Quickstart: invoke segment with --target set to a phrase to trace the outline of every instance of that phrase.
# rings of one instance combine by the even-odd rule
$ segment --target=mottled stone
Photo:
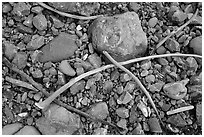
[[[183,127],[187,125],[186,121],[180,116],[182,115],[176,114],[178,115],[174,115],[168,118],[167,121],[169,123],[173,124],[174,126]]]
[[[156,118],[151,118],[148,120],[148,124],[151,132],[162,133],[162,130],[158,119]]]
[[[116,113],[119,117],[124,118],[128,118],[129,116],[129,110],[124,107],[122,107],[117,109],[116,108]]]
[[[27,54],[24,52],[18,52],[15,56],[12,62],[13,63],[20,69],[26,68],[25,67],[27,64]]]
[[[34,127],[32,126],[25,126],[19,131],[14,135],[40,135],[39,131]]]
[[[13,15],[21,16],[25,16],[30,14],[30,8],[32,7],[24,2],[18,2],[14,4],[13,11],[11,11],[15,14]]]
[[[12,60],[17,52],[18,48],[13,44],[7,41],[6,40],[3,44],[5,48],[5,49],[4,53],[6,57],[10,60]]]
[[[70,87],[70,92],[72,95],[76,95],[78,92],[82,91],[85,87],[85,82],[86,81],[83,80],[79,81],[74,84]]]
[[[202,55],[202,36],[198,36],[200,37],[193,38],[190,42],[190,47],[193,49],[194,53],[199,54],[197,55]]]
[[[27,44],[26,49],[30,50],[34,50],[38,49],[44,45],[44,40],[45,40],[43,36],[35,35],[33,35],[31,41]]]
[[[47,20],[43,14],[40,14],[36,15],[33,19],[33,24],[37,29],[41,31],[47,29]]]
[[[11,124],[8,124],[2,128],[2,135],[12,135],[17,132],[17,131],[23,127],[23,124],[19,123],[15,123]]]

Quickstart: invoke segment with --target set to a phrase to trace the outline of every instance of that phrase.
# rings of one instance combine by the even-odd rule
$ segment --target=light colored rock
[[[22,128],[23,126],[23,124],[19,123],[15,123],[13,124],[9,124],[3,127],[2,130],[2,135],[12,135]]]
[[[162,130],[158,119],[156,118],[151,118],[148,120],[148,124],[151,132],[160,133],[162,133]]]
[[[116,113],[119,117],[124,118],[128,118],[129,116],[129,110],[124,107],[122,107],[117,109],[116,108]]]
[[[25,126],[19,131],[14,135],[40,135],[39,131],[34,127],[32,126]]]
[[[63,60],[59,65],[59,70],[63,73],[69,76],[73,76],[77,73],[75,71],[68,62],[67,60]]]
[[[198,36],[200,37],[193,38],[190,42],[190,47],[193,48],[194,53],[199,54],[197,55],[202,55],[202,36]]]
[[[149,25],[149,27],[155,27],[156,23],[157,25],[158,19],[155,17],[154,17],[150,19],[148,23]]]
[[[43,14],[40,14],[36,15],[33,19],[33,24],[37,29],[41,31],[47,29],[47,20]]]

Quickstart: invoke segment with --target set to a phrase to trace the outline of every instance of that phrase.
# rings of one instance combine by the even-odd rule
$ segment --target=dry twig
[[[39,5],[43,7],[56,13],[62,16],[63,16],[76,19],[83,20],[90,20],[95,19],[99,17],[102,17],[104,15],[91,16],[85,17],[87,16],[80,16],[67,13],[59,11],[53,8],[42,2],[38,2]]]
[[[185,111],[186,111],[190,110],[194,108],[194,106],[190,105],[191,106],[187,106],[179,108],[172,110],[168,111],[167,114],[168,115],[170,115],[178,113]]]

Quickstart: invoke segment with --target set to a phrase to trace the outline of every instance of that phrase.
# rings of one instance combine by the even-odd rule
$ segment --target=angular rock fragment
[[[198,36],[200,37],[193,38],[190,42],[190,47],[193,49],[194,53],[199,54],[197,55],[202,55],[202,36]]]
[[[151,118],[148,120],[148,124],[151,132],[160,133],[162,133],[162,130],[158,119],[156,118]]]
[[[129,110],[123,107],[116,109],[116,113],[119,117],[124,118],[128,118],[129,116]]]
[[[173,124],[174,126],[183,127],[187,125],[186,121],[180,116],[182,115],[176,114],[178,115],[174,115],[168,118],[167,121],[169,123]]]
[[[70,91],[72,95],[76,95],[76,94],[84,89],[85,85],[85,81],[84,80],[80,80],[82,81],[79,81],[74,84],[70,87]]]
[[[27,54],[24,52],[18,52],[15,56],[12,62],[13,63],[20,69],[24,69],[27,64]]]
[[[34,127],[32,126],[25,126],[19,131],[14,135],[40,135],[39,131]]]
[[[89,33],[92,39],[92,42],[93,46],[97,51],[102,53],[105,49],[115,60],[119,61],[122,61],[127,60],[133,58],[142,56],[145,52],[147,48],[147,40],[146,35],[143,31],[140,22],[138,15],[134,12],[126,12],[126,13],[118,15],[116,15],[112,17],[103,17],[99,18],[92,23],[89,29]]]
[[[144,135],[144,132],[140,123],[138,123],[135,129],[132,131],[132,135]]]
[[[14,134],[23,127],[23,124],[19,123],[12,123],[14,124],[9,124],[3,127],[2,130],[2,135],[13,135]]]
[[[202,126],[202,103],[198,103],[196,106],[196,118],[199,125]]]
[[[6,40],[3,44],[5,47],[5,52],[4,52],[6,57],[10,60],[12,60],[17,52],[18,48],[13,44],[7,41]]]
[[[37,29],[41,31],[47,29],[47,20],[43,14],[40,14],[36,15],[33,19],[33,24]]]
[[[42,46],[44,45],[44,37],[43,36],[35,35],[34,35],[31,40],[26,47],[26,49],[30,50],[34,50],[38,49]]]
[[[30,8],[32,7],[24,2],[19,2],[14,4],[13,11],[11,11],[15,14],[13,15],[21,16],[19,17],[24,16],[31,14],[30,13]]]
[[[122,92],[124,93],[117,99],[117,103],[120,104],[125,104],[129,103],[132,99],[133,98],[131,94],[130,93],[125,91],[126,92]]]

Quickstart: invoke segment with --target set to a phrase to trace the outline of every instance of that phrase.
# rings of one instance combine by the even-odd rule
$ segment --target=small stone
[[[82,105],[88,105],[88,98],[86,97],[84,97],[81,102]]]
[[[113,83],[110,81],[105,81],[104,85],[103,86],[103,90],[106,92],[104,93],[108,93],[112,90],[113,86]]]
[[[171,104],[165,103],[163,103],[163,105],[161,107],[164,112],[165,110],[165,112],[169,110],[171,106]]]
[[[99,102],[101,103],[94,104],[87,112],[92,115],[100,119],[104,119],[107,118],[108,114],[109,115],[108,107],[106,103],[104,102]]]
[[[65,60],[61,61],[61,63],[59,65],[59,70],[63,73],[69,76],[75,76],[76,74],[75,70],[73,69],[67,60]]]
[[[12,62],[13,63],[20,69],[24,69],[26,67],[27,63],[27,54],[24,52],[18,52],[15,56]]]
[[[119,78],[119,74],[120,74],[117,70],[113,70],[115,71],[111,72],[111,76],[110,76],[112,81],[114,81],[118,79]]]
[[[44,9],[40,6],[34,6],[36,7],[32,7],[31,11],[34,13],[38,14],[42,12],[43,10]]]
[[[125,104],[129,103],[132,99],[133,98],[131,94],[128,92],[123,92],[123,94],[117,99],[117,103],[120,104]]]
[[[200,37],[193,38],[190,42],[190,46],[193,50],[195,54],[202,55],[202,36],[198,36]]]
[[[158,61],[160,64],[160,65],[165,66],[169,64],[170,63],[166,60],[168,59],[163,58],[159,58]]]
[[[141,64],[141,68],[145,70],[147,70],[151,68],[151,61],[145,62],[147,61],[143,61]]]
[[[44,40],[45,40],[43,36],[35,35],[34,34],[31,40],[26,47],[26,49],[30,50],[34,50],[38,49],[44,45]]]
[[[196,116],[197,122],[201,127],[202,125],[202,103],[198,103],[196,106]]]
[[[33,30],[29,27],[27,27],[21,23],[18,23],[17,26],[17,30],[22,33],[24,33],[33,34]],[[24,40],[25,42],[25,39]]]
[[[122,107],[117,109],[116,108],[116,113],[119,117],[124,118],[128,118],[129,116],[129,110],[124,107]]]
[[[160,133],[162,133],[162,130],[158,119],[156,118],[151,118],[148,120],[148,124],[151,132]]]
[[[182,127],[186,126],[187,124],[185,120],[180,116],[182,115],[176,114],[178,115],[174,115],[168,118],[167,121],[169,123],[170,123],[175,126]]]
[[[36,93],[34,96],[34,100],[39,101],[41,99],[42,95],[41,93]]]
[[[137,110],[136,109],[137,106],[135,104],[131,109],[129,118],[129,122],[132,123],[134,123],[139,120],[138,119],[139,114]]]
[[[153,83],[155,80],[155,76],[153,75],[149,75],[145,77],[146,82],[149,83]]]
[[[167,49],[171,52],[179,52],[180,50],[181,45],[180,47],[180,45],[176,40],[172,39],[168,39],[166,46]]]
[[[134,11],[137,12],[138,12],[138,10],[142,7],[136,2],[130,2],[129,4],[129,8]]]
[[[82,67],[77,67],[76,70],[77,76],[78,76],[84,73],[84,68]]]
[[[118,126],[124,129],[127,129],[127,120],[125,119],[119,119],[121,120],[117,122],[117,126]]]
[[[37,29],[41,31],[47,29],[47,20],[43,14],[40,14],[36,15],[33,19],[33,24]]]
[[[29,117],[27,120],[27,123],[30,127],[32,125],[34,120],[33,117]]]
[[[149,90],[154,93],[154,92],[158,92],[161,91],[162,88],[165,83],[162,81],[158,81],[158,82],[149,86]]]
[[[145,135],[143,129],[142,131],[142,127],[140,123],[137,123],[137,125],[133,131],[132,130],[132,135]]]
[[[17,2],[19,3],[15,3],[13,9],[13,11],[11,11],[15,14],[13,15],[21,16],[25,16],[30,14],[30,8],[32,7],[24,2]]]
[[[105,128],[97,128],[96,130],[95,128],[93,135],[107,135],[107,129]]]
[[[156,23],[157,25],[158,19],[155,17],[154,17],[150,19],[148,23],[150,28],[151,26],[152,28],[155,27]]]
[[[173,22],[180,23],[186,20],[187,18],[187,14],[180,10],[178,10],[175,12],[174,13],[171,19],[172,19]]]
[[[164,46],[160,46],[156,51],[159,55],[167,53],[166,52],[166,48]]]
[[[17,131],[23,127],[23,124],[19,123],[16,123],[12,124],[8,124],[2,128],[2,135],[12,135],[17,132]]]
[[[2,5],[2,11],[3,13],[7,13],[11,11],[12,10],[12,6],[8,3],[6,3]]]
[[[178,100],[184,98],[186,96],[187,92],[187,88],[184,86],[188,83],[189,79],[185,79],[185,80],[175,82],[166,84],[164,85],[163,89],[166,95],[171,98],[174,99]]]
[[[144,77],[148,75],[149,73],[149,71],[145,69],[146,70],[144,70],[139,74],[143,77]]]
[[[122,94],[124,90],[123,87],[124,86],[118,86],[116,90],[116,91],[118,94]]]
[[[32,14],[28,16],[23,23],[25,26],[32,28],[33,27],[32,22],[33,18],[33,14]]]
[[[27,92],[24,92],[22,96],[21,101],[24,102],[27,98]]]
[[[79,81],[74,84],[70,87],[70,93],[73,95],[75,95],[81,91],[84,90],[85,86],[85,82],[86,81],[83,80]]]
[[[195,75],[190,78],[190,83],[193,85],[201,85],[202,83],[202,72],[201,72],[197,75]]]
[[[194,72],[196,72],[198,67],[197,60],[196,62],[195,58],[191,57],[188,57],[186,60],[189,65],[190,69],[193,69]]]
[[[122,73],[120,76],[120,81],[122,82],[126,82],[132,79],[132,77],[131,77],[126,73]]]
[[[5,46],[5,52],[4,52],[6,57],[10,60],[12,60],[15,56],[15,55],[17,52],[18,48],[13,44],[7,41],[2,44]]]
[[[57,18],[53,16],[50,16],[54,25],[54,27],[58,29],[58,28],[62,28],[64,25],[64,23],[62,22]]]
[[[140,101],[137,105],[138,107],[146,118],[147,116],[148,118],[149,114],[147,107],[144,103],[144,102],[140,100]]]
[[[145,120],[143,123],[143,130],[147,132],[151,131],[150,130],[150,127],[149,126],[146,122]]]
[[[40,69],[36,69],[36,70],[32,72],[33,79],[34,78],[42,78],[43,77],[43,73],[42,72]]]
[[[88,61],[95,67],[93,68],[99,68],[102,64],[101,58],[96,54],[93,54],[88,57]]]
[[[124,90],[125,91],[126,91],[130,93],[132,93],[135,88],[136,87],[135,82],[128,82],[125,87]]]

